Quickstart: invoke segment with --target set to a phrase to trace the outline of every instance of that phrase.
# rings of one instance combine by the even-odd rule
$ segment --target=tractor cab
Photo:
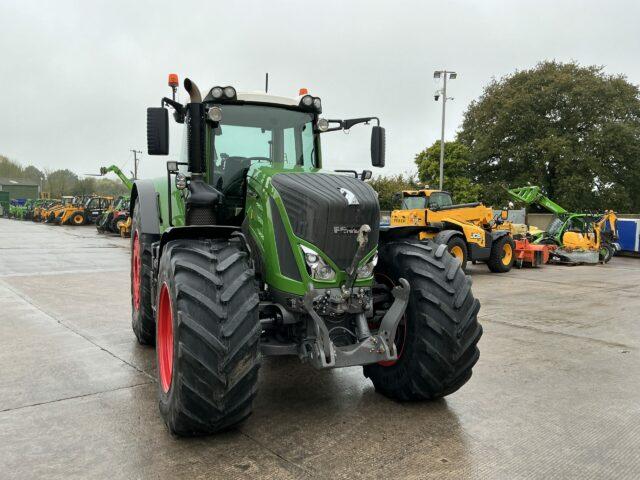
[[[445,191],[435,190],[421,190],[417,191],[402,191],[402,203],[401,210],[428,209],[437,210],[443,207],[447,207],[453,205],[453,201],[450,193]]]
[[[106,210],[110,207],[114,197],[108,196],[101,196],[97,197],[93,197],[89,198],[85,201],[84,208],[86,220],[90,222],[94,222],[98,218],[102,212]]]

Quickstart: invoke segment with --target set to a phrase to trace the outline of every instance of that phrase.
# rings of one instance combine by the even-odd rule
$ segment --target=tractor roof
[[[401,193],[406,196],[425,196],[425,197],[429,196],[433,193],[450,193],[442,190],[432,189],[422,189],[420,190],[406,190]]]
[[[267,94],[263,92],[238,92],[237,97],[238,100],[243,101],[261,103],[274,104],[278,104],[288,106],[299,106],[301,97],[296,98],[279,96]]]

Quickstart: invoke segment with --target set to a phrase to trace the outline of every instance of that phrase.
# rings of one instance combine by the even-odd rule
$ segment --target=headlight
[[[310,95],[306,95],[302,98],[301,102],[303,105],[309,107],[313,105],[313,101],[314,101],[313,97]]]
[[[335,280],[336,272],[328,265],[324,261],[317,252],[305,246],[300,246],[303,253],[308,272],[312,279],[327,281]]]
[[[377,252],[372,259],[367,263],[361,266],[357,270],[357,278],[359,279],[370,278],[373,274],[373,270],[377,264],[378,258]]]
[[[236,92],[235,88],[231,87],[232,86],[228,86],[224,88],[224,94],[228,99],[232,99],[236,97]]]
[[[317,110],[321,110],[321,99],[316,97],[313,101],[313,104],[316,109]]]
[[[210,120],[214,122],[218,122],[221,121],[222,117],[222,112],[221,108],[217,106],[214,106],[209,109],[207,113]]]
[[[211,94],[214,99],[220,99],[223,95],[223,89],[220,87],[213,87],[211,91]]]
[[[323,132],[328,130],[329,126],[329,124],[328,120],[323,118],[319,118],[317,122],[317,126],[318,130],[323,131]]]
[[[186,176],[182,173],[177,173],[175,179],[175,184],[177,189],[182,190],[186,188],[187,186],[187,181]]]

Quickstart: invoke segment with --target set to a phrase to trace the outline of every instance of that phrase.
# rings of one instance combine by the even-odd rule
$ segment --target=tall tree
[[[457,139],[469,148],[471,169],[474,179],[482,186],[486,200],[497,205],[505,200],[501,186],[540,185],[551,198],[571,210],[600,210],[611,208],[620,211],[640,211],[640,90],[621,76],[606,75],[601,67],[546,61],[529,70],[520,71],[490,83],[480,98],[470,103]]]
[[[51,172],[47,172],[47,177],[45,191],[50,192],[52,198],[58,198],[64,195],[70,195],[73,193],[73,189],[79,177],[73,172],[67,169],[62,170],[56,170]]]
[[[13,178],[17,179],[22,178],[23,172],[21,165],[15,162],[4,156],[0,155],[0,177]]]
[[[77,179],[74,184],[71,192],[75,195],[84,195],[84,196],[93,194],[96,190],[96,179],[91,177],[87,177],[82,179]]]
[[[36,167],[32,165],[28,165],[30,166],[25,167],[23,171],[23,178],[31,180],[39,184],[44,178],[44,173]]]
[[[469,160],[470,155],[468,147],[459,142],[445,142],[444,170],[443,189],[450,192],[457,203],[462,203],[478,201],[482,192],[482,187],[474,182],[470,169]],[[418,167],[418,176],[420,181],[427,184],[432,188],[439,188],[440,141],[438,140],[432,145],[415,156],[415,162]]]

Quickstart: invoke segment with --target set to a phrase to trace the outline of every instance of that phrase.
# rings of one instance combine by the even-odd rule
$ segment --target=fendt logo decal
[[[334,230],[334,234],[350,235],[359,233],[359,227],[343,226],[334,226],[333,229]]]
[[[340,187],[339,190],[346,200],[348,205],[359,205],[359,202],[355,194],[349,190],[348,190],[344,188]]]

